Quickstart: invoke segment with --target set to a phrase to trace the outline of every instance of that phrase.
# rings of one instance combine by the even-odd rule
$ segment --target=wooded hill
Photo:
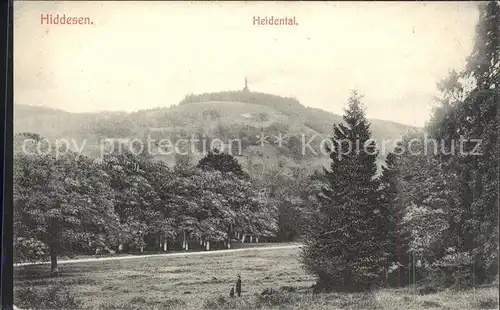
[[[308,167],[313,171],[328,162],[328,158],[319,152],[319,142],[326,137],[331,135],[333,123],[342,122],[342,118],[338,115],[315,108],[307,108],[295,99],[255,92],[241,91],[228,91],[195,95],[188,95],[178,104],[170,107],[141,110],[133,113],[117,112],[73,113],[47,108],[16,104],[14,114],[14,129],[16,133],[25,132],[34,132],[50,140],[61,139],[75,139],[80,146],[85,139],[83,154],[93,157],[100,157],[100,140],[108,138],[146,139],[149,135],[154,140],[169,138],[174,144],[177,139],[194,137],[206,137],[206,144],[209,149],[211,139],[218,138],[225,142],[231,139],[240,139],[242,148],[233,143],[232,155],[236,155],[241,148],[241,155],[236,158],[250,174],[253,170],[261,172],[269,165],[278,164],[287,167],[301,166]],[[414,127],[389,121],[370,119],[373,138],[378,141],[397,139]],[[175,160],[173,154],[156,156],[172,165]],[[318,155],[306,148],[306,153],[302,155],[302,146],[312,139],[311,145]],[[281,134],[286,136],[285,140],[280,146],[274,135]],[[261,131],[268,137],[263,147],[259,140]],[[379,165],[384,158],[381,153]],[[202,146],[200,141],[199,146],[201,152]],[[200,159],[201,155],[192,158]]]

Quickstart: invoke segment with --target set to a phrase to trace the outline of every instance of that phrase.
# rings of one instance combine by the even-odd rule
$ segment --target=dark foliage
[[[219,171],[223,173],[227,173],[231,172],[239,177],[245,178],[249,177],[247,173],[243,171],[241,166],[234,156],[226,153],[220,152],[216,149],[212,151],[208,152],[209,153],[198,162],[198,167],[204,170],[215,170]]]

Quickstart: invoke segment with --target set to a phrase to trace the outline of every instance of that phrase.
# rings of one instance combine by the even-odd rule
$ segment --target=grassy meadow
[[[50,277],[49,265],[39,265],[16,267],[15,274],[15,295],[16,305],[22,309],[41,307],[50,308],[69,308],[72,306],[50,303],[49,299],[74,299],[73,307],[92,309],[288,309],[492,309],[498,308],[498,287],[487,287],[461,292],[448,291],[425,295],[417,295],[410,289],[387,289],[361,294],[312,294],[311,286],[315,281],[303,271],[298,260],[300,250],[296,248],[256,250],[249,249],[241,252],[213,253],[206,255],[200,254],[181,256],[170,256],[64,264],[59,265],[61,274],[57,277]],[[229,298],[229,292],[239,272],[242,278],[242,298]],[[70,297],[56,290],[46,293],[49,289],[62,287],[69,290]],[[260,295],[264,290],[272,287],[274,292],[267,295]],[[42,290],[46,292],[44,296],[40,297]]]

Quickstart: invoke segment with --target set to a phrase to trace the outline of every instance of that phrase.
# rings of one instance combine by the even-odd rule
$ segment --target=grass
[[[498,309],[498,288],[486,288],[477,290],[475,295],[470,291],[461,293],[448,291],[424,296],[414,295],[407,289],[387,289],[369,293],[343,294],[338,293],[320,294],[316,295],[307,290],[302,290],[291,292],[281,289],[271,295],[261,296],[255,296],[245,299],[232,299],[225,297],[210,300],[205,302],[205,309],[305,309],[329,310],[334,309]]]
[[[78,304],[80,308],[95,309],[290,309],[479,309],[496,309],[498,304],[498,287],[481,288],[474,291],[455,292],[448,291],[424,295],[413,295],[409,289],[387,289],[365,294],[312,294],[310,287],[314,283],[314,279],[304,273],[298,261],[299,250],[294,248],[276,250],[252,251],[169,257],[153,257],[136,259],[67,264],[60,265],[61,276],[50,278],[48,265],[40,265],[19,267],[15,269],[16,305],[20,306],[32,304],[40,305],[39,300],[22,300],[22,298],[34,299],[33,291],[59,287],[70,290],[74,300],[69,300],[74,304]],[[241,273],[243,297],[229,299],[229,291],[235,280],[237,273]],[[58,294],[52,291],[50,296],[65,296],[64,301],[71,299],[63,293]],[[274,291],[267,295],[259,294],[269,287]]]

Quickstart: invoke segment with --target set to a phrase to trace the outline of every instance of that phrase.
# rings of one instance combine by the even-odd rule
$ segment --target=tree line
[[[178,238],[182,238],[182,248],[188,251],[188,240],[197,240],[205,249],[210,250],[210,243],[217,243],[229,247],[234,240],[248,236],[272,237],[277,230],[275,206],[272,199],[254,185],[233,156],[215,151],[208,153],[195,167],[187,156],[178,156],[175,166],[171,169],[165,162],[153,160],[146,155],[135,155],[129,151],[116,152],[107,156],[98,162],[88,157],[66,152],[61,156],[56,157],[51,153],[43,155],[39,152],[16,152],[14,159],[14,216],[16,261],[45,259],[50,256],[53,272],[57,272],[57,257],[63,255],[100,253],[133,250],[156,249],[165,251],[176,242]],[[23,140],[26,136],[40,140],[36,134],[20,134],[15,138]]]
[[[466,288],[498,280],[498,226],[499,154],[498,147],[499,117],[498,113],[500,53],[499,45],[500,6],[498,2],[481,3],[474,47],[462,72],[453,71],[437,85],[442,94],[429,122],[424,129],[409,132],[394,151],[386,156],[386,164],[380,177],[375,177],[375,152],[350,153],[339,157],[340,141],[360,142],[373,152],[377,149],[370,141],[370,129],[365,117],[360,95],[352,93],[342,124],[335,125],[330,167],[317,176],[320,181],[316,194],[312,196],[303,238],[305,245],[302,255],[303,266],[318,278],[315,290],[364,290],[385,285],[404,285],[410,283],[419,283],[430,288],[447,287]],[[465,141],[462,152],[454,152],[461,141]],[[437,153],[434,142],[438,144]]]

